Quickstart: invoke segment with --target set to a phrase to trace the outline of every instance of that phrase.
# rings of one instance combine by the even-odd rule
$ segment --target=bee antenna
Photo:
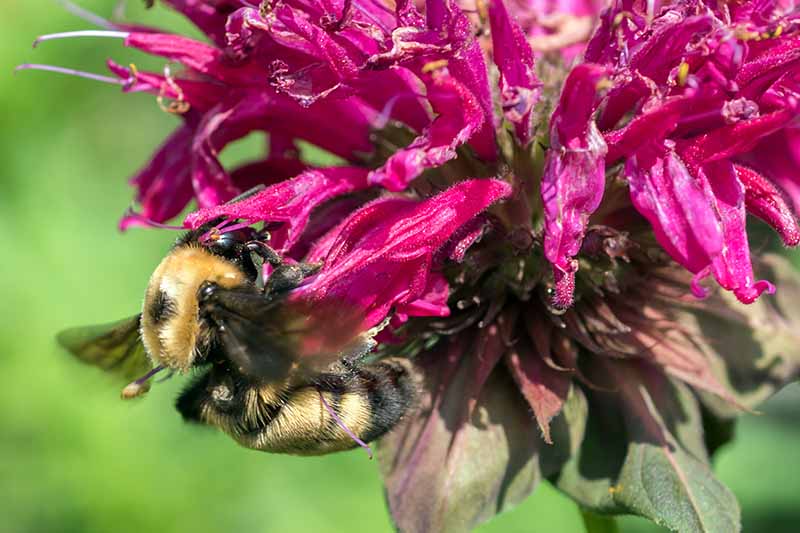
[[[198,241],[202,244],[207,245],[214,242],[221,234],[235,231],[241,229],[250,227],[253,224],[245,222],[234,223],[236,219],[226,218],[199,237]]]
[[[349,429],[326,401],[322,392],[318,390],[319,396],[322,404],[337,424],[347,435],[367,452],[370,460],[373,459],[373,453],[369,445],[359,438]]]
[[[119,226],[120,231],[124,231],[133,226],[141,226],[160,229],[164,229],[180,231],[184,231],[188,228],[182,226],[165,224],[157,222],[142,215],[134,211],[133,207],[129,207],[125,212]]]
[[[140,385],[146,382],[156,374],[160,372],[166,368],[162,365],[159,365],[148,372],[143,376],[134,381],[135,384]]]

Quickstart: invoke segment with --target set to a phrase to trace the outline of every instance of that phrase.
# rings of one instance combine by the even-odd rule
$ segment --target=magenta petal
[[[551,125],[551,147],[547,154],[542,182],[541,195],[545,211],[544,248],[545,256],[553,264],[556,286],[554,305],[563,309],[571,305],[577,262],[574,258],[579,251],[590,215],[596,210],[602,198],[605,185],[605,165],[606,145],[591,116],[596,107],[598,82],[606,73],[605,69],[596,65],[584,64],[575,68],[566,80],[558,107],[554,112]]]
[[[400,304],[395,307],[395,316],[400,320],[397,320],[397,325],[401,324],[406,321],[411,317],[437,316],[442,317],[449,316],[450,310],[448,305],[449,287],[447,280],[441,273],[433,272],[429,277],[427,285],[421,297],[406,304]]]
[[[203,207],[215,206],[228,200],[240,192],[218,159],[218,155],[227,144],[254,131],[275,131],[277,135],[286,138],[300,138],[343,157],[352,157],[355,152],[369,153],[372,147],[369,141],[369,115],[363,104],[356,101],[343,101],[339,100],[311,108],[304,108],[287,97],[268,91],[230,92],[217,106],[205,114],[198,128],[192,147],[192,179],[199,205]],[[349,125],[344,130],[338,126],[343,121]],[[313,129],[307,124],[314,124]]]
[[[427,108],[423,105],[425,88],[422,81],[409,69],[402,67],[393,67],[385,70],[369,71],[363,73],[359,79],[352,82],[359,92],[359,97],[379,112],[378,120],[382,123],[391,119],[398,120],[416,132],[421,132],[432,121]]]
[[[800,176],[797,170],[800,166],[800,129],[788,128],[766,137],[754,147],[754,149],[740,157],[746,164],[761,173],[782,190],[789,198],[796,213],[800,211]]]
[[[456,149],[467,141],[480,128],[483,121],[483,113],[473,94],[454,78],[449,76],[441,76],[432,80],[428,87],[428,98],[433,109],[438,115],[430,125],[407,147],[398,151],[388,159],[383,166],[371,172],[369,179],[371,183],[378,184],[390,190],[397,191],[404,190],[410,182],[425,170],[443,164],[456,156]]]
[[[461,227],[496,201],[509,195],[512,189],[506,182],[485,179],[461,182],[436,196],[421,202],[398,199],[378,200],[355,212],[340,228],[336,240],[329,246],[323,268],[310,283],[292,292],[292,301],[324,306],[326,302],[333,302],[346,308],[359,309],[359,315],[364,317],[363,328],[369,328],[381,322],[393,306],[407,306],[422,298],[430,284],[431,270],[434,266],[434,255],[450,238]],[[435,315],[441,315],[441,306],[432,306],[428,311]],[[411,308],[417,313],[424,311],[418,304]],[[312,249],[311,257],[319,255]]]
[[[491,27],[493,57],[500,72],[501,105],[506,119],[514,125],[517,138],[523,146],[531,140],[531,111],[540,96],[542,84],[535,75],[533,53],[525,35],[517,22],[510,17],[503,0],[492,0],[489,5],[489,15]]]
[[[679,151],[690,166],[698,166],[707,162],[724,160],[741,154],[750,150],[763,138],[787,126],[797,115],[792,111],[787,109],[778,111],[716,129],[707,133],[679,143]]]
[[[210,37],[219,47],[225,44],[225,23],[229,14],[240,7],[241,3],[237,0],[217,0],[210,2],[195,0],[163,0],[172,8],[185,16],[206,35]]]
[[[159,33],[147,33],[131,32],[125,41],[126,46],[138,49],[149,54],[160,56],[180,63],[197,72],[210,76],[226,83],[249,80],[249,69],[233,68],[226,66],[222,60],[223,56],[221,50],[208,44],[178,35]]]
[[[449,73],[471,92],[483,113],[483,117],[469,143],[482,159],[492,161],[496,159],[497,153],[494,130],[495,126],[494,110],[488,76],[488,70],[481,47],[474,35],[472,25],[466,15],[454,0],[426,0],[426,14],[428,27],[436,33],[447,36],[450,46],[459,52],[447,56]]]
[[[355,62],[357,58],[335,40],[322,28],[310,23],[307,16],[298,10],[293,9],[283,4],[272,13],[298,38],[307,42],[311,49],[313,57],[324,62],[340,79],[346,79],[356,76],[358,72],[358,68]]]
[[[664,17],[659,25],[655,26],[645,42],[630,56],[630,70],[637,70],[657,83],[661,84],[665,82],[674,66],[680,63],[692,40],[696,38],[699,33],[711,31],[714,23],[713,17],[709,15],[693,16],[678,15],[677,9],[672,17]]]
[[[127,82],[123,87],[123,92],[146,92],[174,100],[180,100],[189,104],[191,110],[204,112],[211,108],[224,97],[226,91],[223,86],[205,81],[198,81],[182,79],[173,79],[168,82],[164,76],[146,72],[139,71],[134,74],[130,68],[122,66],[108,59],[107,64],[110,71]]]
[[[629,47],[633,47],[641,38],[640,30],[646,26],[646,21],[642,3],[637,3],[627,0],[613,0],[607,8],[602,12],[598,26],[594,34],[586,46],[583,61],[602,64],[615,64],[619,55],[624,51],[627,55]]]
[[[736,82],[741,87],[743,96],[753,99],[758,97],[775,81],[781,76],[790,70],[796,70],[800,64],[800,39],[795,37],[781,41],[776,45],[748,61],[737,73]]]
[[[191,146],[192,162],[192,183],[200,207],[211,207],[225,202],[240,192],[236,187],[218,159],[218,155],[227,144],[245,135],[255,128],[259,110],[263,107],[263,103],[246,99],[225,99],[204,115],[199,125]],[[255,100],[262,100],[256,96]]]
[[[307,166],[297,158],[286,158],[273,155],[274,146],[271,141],[270,157],[265,160],[248,163],[233,169],[230,174],[233,182],[239,190],[245,191],[260,185],[272,185],[292,178],[306,170]]]
[[[367,188],[367,170],[353,167],[332,167],[328,168],[307,170],[293,179],[277,183],[254,195],[238,202],[206,208],[188,215],[184,223],[187,227],[196,228],[211,220],[221,217],[240,219],[249,223],[265,221],[286,223],[286,227],[279,230],[285,237],[274,236],[273,240],[279,243],[275,246],[281,249],[288,249],[298,240],[308,222],[312,210],[326,201],[337,196]]]
[[[612,164],[624,156],[628,156],[636,152],[644,144],[661,142],[676,128],[680,119],[690,112],[696,112],[699,105],[698,99],[683,97],[674,97],[661,102],[656,106],[637,116],[623,128],[606,133],[605,138],[608,145],[608,154],[607,161]]]
[[[746,220],[745,205],[745,190],[738,178],[733,165],[728,162],[716,162],[704,166],[701,172],[710,184],[716,203],[716,210],[719,215],[723,229],[724,243],[721,253],[712,258],[712,272],[720,285],[734,293],[738,299],[744,303],[752,303],[763,292],[773,293],[775,289],[769,281],[755,280],[750,259],[749,246],[745,225]]]
[[[138,215],[124,217],[120,222],[119,229],[124,230],[141,224],[142,218],[159,223],[169,220],[179,214],[192,199],[192,189],[190,177],[189,149],[194,132],[190,126],[183,126],[178,129],[165,141],[145,167],[138,172],[129,182],[137,189],[136,199],[140,206]]]
[[[716,214],[709,204],[709,191],[704,191],[674,152],[648,148],[626,162],[625,173],[629,183],[631,198],[635,207],[652,225],[657,240],[671,257],[693,273],[699,273],[711,263],[711,258],[720,254],[723,248],[723,230]]]
[[[737,177],[744,187],[745,191],[745,205],[748,212],[762,219],[777,231],[786,246],[795,246],[800,243],[800,227],[794,212],[775,185],[754,170],[741,165],[734,165]]]

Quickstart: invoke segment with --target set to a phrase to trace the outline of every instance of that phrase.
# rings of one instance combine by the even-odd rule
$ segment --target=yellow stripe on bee
[[[366,433],[371,424],[372,412],[371,407],[367,398],[361,394],[357,393],[346,393],[340,397],[337,414],[345,425],[351,432],[360,437]],[[339,427],[339,438],[351,440],[350,436]]]

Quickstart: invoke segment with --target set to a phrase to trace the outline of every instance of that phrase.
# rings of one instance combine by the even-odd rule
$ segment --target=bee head
[[[145,295],[141,318],[141,335],[144,346],[153,364],[184,372],[194,364],[198,356],[206,352],[211,341],[211,329],[199,318],[198,299],[198,290],[204,282],[211,282],[223,288],[235,288],[250,284],[249,277],[236,258],[237,250],[241,240],[235,235],[227,236],[223,234],[210,245],[201,245],[195,240],[180,242],[162,261],[151,276]]]

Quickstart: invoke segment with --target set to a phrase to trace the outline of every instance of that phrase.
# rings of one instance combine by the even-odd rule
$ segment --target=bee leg
[[[317,271],[322,266],[318,264],[302,263],[292,264],[282,263],[271,273],[264,288],[265,295],[271,296],[292,290],[302,284],[303,280]]]
[[[282,293],[293,289],[297,287],[302,283],[304,279],[313,274],[322,266],[318,264],[302,263],[287,263],[283,259],[277,252],[266,244],[261,242],[250,242],[245,246],[249,251],[257,255],[274,267],[274,271],[270,275],[266,284],[263,290],[265,295],[270,296]]]
[[[211,375],[207,372],[197,378],[186,388],[182,392],[175,402],[175,407],[186,422],[203,423],[202,418],[202,409],[203,403],[208,395],[207,390]]]
[[[264,242],[253,241],[246,243],[245,248],[249,251],[255,254],[274,267],[277,267],[283,264],[283,259],[278,253]]]
[[[225,202],[225,205],[227,205],[235,203],[251,197],[266,189],[266,185],[261,184],[252,188]]]

